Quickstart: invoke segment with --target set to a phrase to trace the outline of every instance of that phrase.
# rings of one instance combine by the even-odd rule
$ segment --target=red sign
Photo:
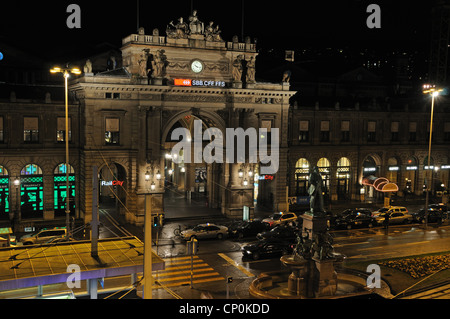
[[[192,86],[192,80],[190,79],[174,79],[174,85],[177,86]]]

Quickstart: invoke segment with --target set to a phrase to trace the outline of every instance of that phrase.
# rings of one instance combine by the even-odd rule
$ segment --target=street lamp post
[[[68,123],[68,80],[70,73],[78,75],[81,74],[81,70],[78,68],[65,68],[55,67],[50,70],[51,73],[63,73],[65,81],[65,149],[66,147],[65,153],[66,161],[65,165],[66,175],[66,207],[65,211],[66,215],[66,230],[67,228],[66,238],[68,238],[70,234],[70,219],[69,192],[70,194],[69,185],[69,137],[68,130],[69,132]]]
[[[430,94],[432,98],[431,105],[431,114],[429,136],[428,154],[427,163],[428,169],[431,173],[431,178],[433,173],[430,167],[431,163],[431,155],[432,133],[433,123],[434,109],[434,105],[435,97],[438,96],[442,89],[438,89],[433,85],[425,84],[423,87],[423,94]],[[425,229],[428,225],[428,216],[429,194],[429,180],[432,180],[426,178],[426,189],[425,212]],[[425,177],[427,174],[425,171]]]

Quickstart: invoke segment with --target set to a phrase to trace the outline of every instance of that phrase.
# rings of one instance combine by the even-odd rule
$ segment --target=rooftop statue
[[[221,32],[218,25],[214,27],[214,23],[212,20],[207,27],[206,25],[205,32],[206,40],[209,41],[216,41],[218,42],[223,41],[220,35]]]
[[[187,38],[189,31],[188,25],[184,22],[182,17],[180,17],[177,24],[175,25],[174,26],[173,21],[170,22],[166,29],[166,33],[169,38]]]
[[[192,14],[189,18],[189,23],[190,33],[193,34],[204,34],[204,23],[199,20],[197,14],[197,10],[193,10]]]

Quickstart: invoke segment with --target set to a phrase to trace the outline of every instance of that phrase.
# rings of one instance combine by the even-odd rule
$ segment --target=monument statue
[[[312,170],[309,176],[309,181],[310,185],[308,191],[309,196],[310,194],[310,213],[314,216],[324,216],[324,204],[322,191],[323,183],[322,178],[317,166],[315,166]]]
[[[223,41],[220,35],[221,32],[218,25],[214,27],[214,22],[212,21],[210,21],[208,26],[206,26],[205,31],[206,40],[209,41],[214,41],[218,42]]]
[[[310,231],[306,230],[306,236],[302,236],[302,233],[300,232],[297,234],[296,243],[293,253],[294,256],[300,257],[300,256],[307,260],[312,258],[311,251],[313,242],[309,237],[309,232]]]
[[[139,75],[142,77],[147,77],[148,73],[147,64],[148,58],[148,54],[147,52],[143,52],[145,53],[141,54],[140,60],[138,61],[139,65]]]
[[[87,60],[84,66],[84,73],[92,73],[92,64],[90,60],[91,59],[87,59]]]
[[[242,56],[240,55],[239,54],[233,62],[233,67],[232,72],[233,80],[236,82],[240,82],[242,81],[241,76],[242,78]]]
[[[251,59],[247,62],[247,70],[246,79],[247,83],[254,83],[255,81],[255,60],[253,56],[249,58]]]
[[[166,28],[166,33],[169,38],[187,38],[189,31],[188,25],[184,22],[182,17],[180,17],[177,24],[175,26],[172,20]]]
[[[203,34],[204,32],[204,23],[199,20],[197,14],[197,10],[193,10],[192,14],[189,18],[189,23],[190,33],[193,34]]]
[[[157,50],[156,54],[154,54],[152,62],[151,61],[153,70],[152,76],[153,78],[158,77],[163,77],[165,72],[165,70],[167,63],[167,58],[165,55],[165,50]]]
[[[314,234],[314,242],[312,246],[312,256],[317,259],[319,260],[323,260],[327,259],[334,258],[334,249],[332,245],[333,244],[333,240],[332,235],[328,232],[319,232]]]

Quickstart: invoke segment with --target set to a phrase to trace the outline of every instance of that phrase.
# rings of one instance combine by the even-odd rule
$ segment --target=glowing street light
[[[427,84],[423,85],[423,93],[426,94],[430,94],[432,98],[431,105],[431,117],[430,122],[429,139],[429,143],[427,165],[429,169],[430,167],[431,154],[432,134],[433,123],[434,109],[434,101],[435,99],[443,89],[439,89],[435,87],[435,85],[434,85]],[[426,179],[426,190],[425,213],[425,228],[427,227],[428,223],[428,216],[429,194],[429,181],[430,180]],[[433,173],[431,169],[430,168],[431,176],[430,181]]]
[[[50,70],[51,74],[59,73],[63,73],[65,81],[65,135],[66,157],[66,161],[65,165],[66,173],[66,207],[65,211],[66,215],[66,227],[67,231],[66,234],[66,238],[68,238],[70,233],[70,220],[69,191],[70,193],[69,184],[69,137],[68,130],[69,132],[68,125],[68,79],[71,73],[77,75],[81,75],[81,70],[75,67],[73,68],[65,68],[55,67]]]

